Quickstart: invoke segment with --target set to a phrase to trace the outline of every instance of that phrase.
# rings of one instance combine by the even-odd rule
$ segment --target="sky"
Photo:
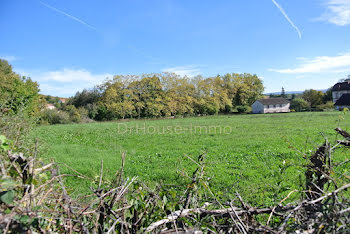
[[[63,97],[68,97],[85,88],[91,88],[116,74],[135,74],[167,72],[173,72],[191,77],[201,74],[205,77],[228,73],[255,73],[263,80],[266,93],[281,91],[282,86],[287,91],[301,91],[307,89],[327,89],[339,80],[347,77],[350,71],[350,0],[154,0],[11,0],[0,0],[0,58],[8,60],[18,74],[30,77],[40,84],[41,93]]]

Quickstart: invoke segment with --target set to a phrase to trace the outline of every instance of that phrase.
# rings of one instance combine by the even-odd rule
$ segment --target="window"
[[[276,108],[276,105],[273,105],[273,108]]]

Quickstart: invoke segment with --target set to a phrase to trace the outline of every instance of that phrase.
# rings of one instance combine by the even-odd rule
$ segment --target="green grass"
[[[98,177],[101,159],[104,163],[104,174],[107,179],[112,177],[121,164],[121,153],[126,151],[127,155],[125,172],[127,176],[137,176],[142,180],[152,185],[156,183],[173,184],[182,184],[187,181],[179,172],[185,170],[190,173],[196,166],[185,155],[195,158],[202,153],[206,151],[207,173],[213,190],[224,196],[229,196],[236,190],[240,191],[244,198],[257,203],[265,203],[279,198],[272,196],[277,191],[286,191],[290,189],[297,188],[300,180],[299,175],[303,175],[303,168],[299,166],[305,163],[301,153],[289,146],[292,146],[305,154],[323,142],[322,132],[332,141],[336,138],[333,129],[338,126],[339,119],[344,115],[340,112],[298,113],[281,114],[216,116],[176,119],[152,120],[136,120],[120,122],[111,122],[46,126],[38,127],[34,132],[34,136],[38,138],[43,148],[41,155],[47,159],[53,158],[56,162],[64,163],[82,173],[91,177]],[[66,183],[77,191],[83,191],[89,187],[88,182],[75,178],[69,178]],[[184,130],[192,125],[193,129],[198,126],[220,126],[223,131],[225,126],[226,133],[214,132],[203,132]],[[346,117],[340,123],[341,128],[350,129],[350,119]],[[146,129],[153,130],[151,126],[158,128],[161,134],[152,134],[141,129],[145,123]],[[336,155],[336,161],[342,161],[348,157],[345,153],[341,152]],[[278,171],[285,165],[293,165],[281,176]],[[172,132],[163,132],[163,127],[169,127]],[[64,167],[62,172],[71,173],[72,171]],[[127,126],[129,133],[124,133]],[[138,134],[136,129],[138,124]],[[180,127],[183,131],[179,132]]]

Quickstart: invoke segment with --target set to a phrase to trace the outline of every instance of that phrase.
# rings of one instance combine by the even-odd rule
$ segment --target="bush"
[[[78,108],[77,108],[72,105],[67,105],[69,106],[65,106],[64,110],[60,110],[52,109],[54,110],[46,109],[42,111],[39,123],[42,124],[66,124],[74,122],[75,123],[87,123],[92,122],[88,115],[88,111],[87,109],[82,107]]]
[[[334,105],[332,101],[328,101],[327,103],[319,105],[316,107],[316,110],[321,111],[329,111],[334,110]]]
[[[249,108],[248,106],[242,105],[241,106],[237,106],[236,108],[238,113],[244,113],[248,112]]]
[[[93,122],[92,118],[89,117],[89,112],[87,108],[83,107],[79,107],[77,110],[80,116],[80,122],[82,123],[86,123]]]
[[[70,121],[73,122],[77,123],[81,122],[81,120],[82,118],[80,113],[76,107],[72,105],[68,105],[64,107],[64,111],[66,111],[68,113]]]
[[[94,104],[87,104],[86,109],[88,112],[88,117],[91,119],[95,119],[97,117],[98,113],[98,108],[97,104],[93,103]]]
[[[51,110],[47,109],[43,111],[41,115],[40,122],[44,124],[65,124],[70,123],[70,119],[69,114],[64,111]]]
[[[309,105],[304,99],[300,98],[296,98],[291,101],[290,108],[296,111],[296,112],[307,111],[309,109]]]

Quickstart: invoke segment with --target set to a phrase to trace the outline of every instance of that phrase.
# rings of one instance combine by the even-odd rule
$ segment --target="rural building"
[[[346,107],[349,108],[350,106],[350,79],[346,79],[334,85],[332,89],[332,96],[335,108],[339,110],[340,109],[342,109]]]
[[[253,103],[252,108],[252,113],[258,114],[269,113],[283,113],[290,112],[290,103],[287,99],[283,98],[268,98],[264,99],[260,99]]]
[[[65,103],[67,99],[65,98],[59,98],[59,102],[63,104]]]
[[[46,109],[49,109],[52,110],[57,108],[52,104],[46,104]]]
[[[332,91],[333,102],[336,103],[339,98],[344,94],[350,93],[350,79],[346,79],[346,80],[339,82],[333,86]]]
[[[347,94],[342,94],[340,98],[336,101],[334,105],[337,110],[341,110],[345,108],[349,108],[350,110],[350,93],[345,93]]]

